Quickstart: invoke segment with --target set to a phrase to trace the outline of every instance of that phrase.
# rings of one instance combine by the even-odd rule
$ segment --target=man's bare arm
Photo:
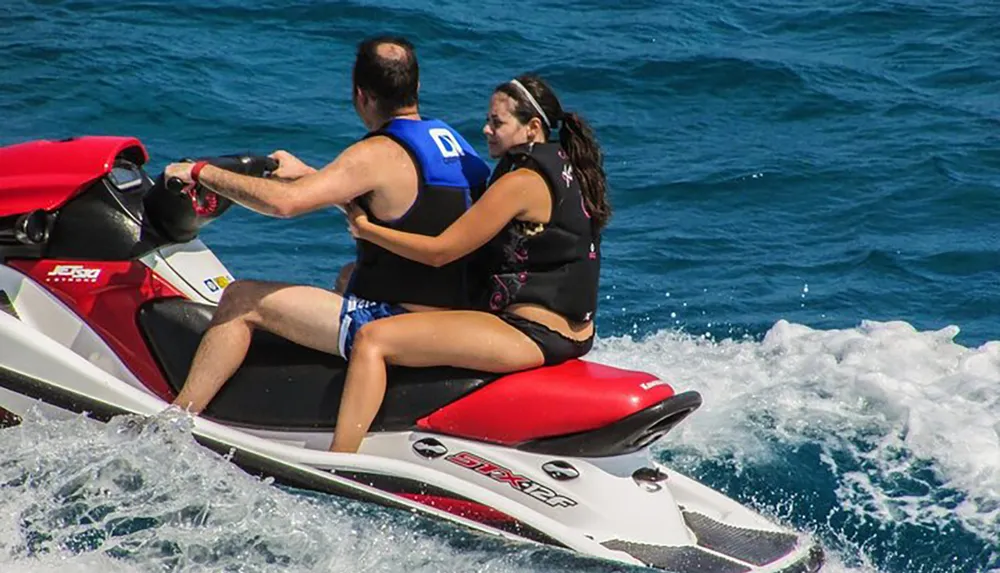
[[[280,198],[291,192],[292,182],[260,178],[237,174],[211,165],[206,165],[199,174],[199,182],[219,194],[243,206],[259,213],[276,217],[289,217]]]
[[[199,175],[199,182],[215,192],[259,213],[282,218],[292,217],[334,205],[344,204],[369,191],[379,189],[387,176],[387,168],[402,159],[407,160],[406,151],[384,136],[362,140],[348,148],[332,162],[320,170],[291,181],[258,178],[234,173],[209,165],[204,166]],[[172,164],[167,167],[166,174],[190,182],[190,164]]]

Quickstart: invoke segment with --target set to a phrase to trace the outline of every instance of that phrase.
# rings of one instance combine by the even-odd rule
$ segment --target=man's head
[[[402,37],[381,36],[367,39],[359,43],[353,74],[353,98],[356,110],[368,129],[377,129],[381,123],[404,110],[414,113],[418,103],[419,69],[414,48],[411,43]]]

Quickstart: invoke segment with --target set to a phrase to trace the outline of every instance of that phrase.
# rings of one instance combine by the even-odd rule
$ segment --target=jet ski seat
[[[264,331],[256,331],[253,337],[247,358],[242,366],[209,405],[203,415],[218,421],[247,427],[283,430],[332,430],[335,425],[346,374],[346,361],[342,358],[305,347]],[[372,426],[372,431],[402,431],[414,429],[419,419],[500,377],[500,375],[448,367],[424,368],[391,367],[385,400]],[[201,339],[216,307],[179,298],[155,300],[141,307],[138,314],[139,325],[155,358],[174,392],[180,392]]]

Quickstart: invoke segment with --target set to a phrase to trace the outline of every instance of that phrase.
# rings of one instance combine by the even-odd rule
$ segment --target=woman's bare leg
[[[333,354],[340,354],[337,347],[342,297],[336,293],[315,287],[256,281],[237,281],[227,287],[208,329],[202,339],[183,387],[172,403],[197,414],[201,413],[245,359],[254,328],[262,328],[298,344]]]
[[[544,358],[539,347],[525,335],[492,314],[468,311],[441,311],[412,313],[378,320],[365,325],[355,337],[331,450],[339,452],[356,452],[380,407],[385,393],[387,364],[415,367],[441,366],[445,365],[500,373],[516,371],[543,365]]]

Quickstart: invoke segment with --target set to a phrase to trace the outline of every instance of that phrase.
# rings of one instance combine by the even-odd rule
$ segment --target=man
[[[370,133],[346,149],[334,161],[317,171],[283,150],[271,155],[280,162],[272,180],[243,176],[203,163],[175,163],[167,166],[165,176],[199,183],[261,214],[287,218],[356,200],[372,219],[387,227],[436,236],[457,219],[487,184],[489,167],[457,132],[440,121],[421,119],[418,108],[419,70],[413,46],[401,37],[377,37],[360,42],[353,72],[353,103],[356,111]],[[469,302],[465,262],[461,262],[437,269],[404,259],[369,243],[360,241],[354,268],[345,294],[309,286],[257,281],[237,281],[227,287],[210,326],[200,344],[184,386],[173,403],[200,414],[244,361],[255,328],[261,328],[311,348],[348,357],[355,333],[369,321],[406,312],[464,307]]]

